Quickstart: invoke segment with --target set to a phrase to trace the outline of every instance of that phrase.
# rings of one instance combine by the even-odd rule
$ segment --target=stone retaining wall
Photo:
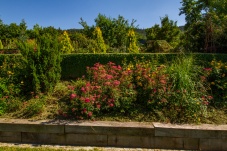
[[[72,121],[61,121],[57,120],[49,121],[42,120],[42,121],[14,120],[6,119],[0,119],[0,142],[21,143],[51,144],[68,145],[90,146],[111,147],[147,148],[154,149],[174,149],[197,150],[215,150],[219,151],[223,150],[227,150],[227,125],[178,125],[155,123],[124,122],[124,123],[119,122],[89,121],[78,122]]]

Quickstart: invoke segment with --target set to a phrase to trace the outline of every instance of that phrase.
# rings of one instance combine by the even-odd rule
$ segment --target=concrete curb
[[[82,121],[82,122],[58,120],[47,120],[33,121],[18,119],[0,119],[0,142],[19,143],[53,144],[66,145],[92,146],[103,147],[119,147],[138,148],[161,149],[170,149],[193,150],[227,150],[227,125],[210,125],[206,124],[198,125],[179,125],[156,123],[128,122],[93,121]]]

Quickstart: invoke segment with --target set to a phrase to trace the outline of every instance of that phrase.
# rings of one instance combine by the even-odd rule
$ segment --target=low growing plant
[[[204,72],[206,72],[208,79],[210,87],[210,92],[213,94],[214,98],[211,102],[211,106],[212,105],[215,107],[227,107],[227,63],[223,63],[222,61],[213,60],[210,65],[210,67],[204,68]]]

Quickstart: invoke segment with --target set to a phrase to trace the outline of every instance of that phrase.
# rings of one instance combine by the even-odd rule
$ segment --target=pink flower
[[[201,97],[204,102],[206,100],[205,96],[203,96]]]
[[[208,96],[208,99],[212,100],[213,98],[213,96]]]
[[[106,87],[107,86],[110,86],[112,84],[109,82],[105,82]]]
[[[98,104],[96,106],[99,110],[101,106],[102,105]]]
[[[10,97],[8,96],[4,96],[4,98],[8,99]]]
[[[73,86],[69,85],[66,87],[70,90],[74,90],[76,88]]]
[[[116,86],[120,85],[120,81],[116,80],[112,83]]]
[[[70,100],[74,99],[74,97],[75,99],[77,95],[75,94],[71,94],[70,96]]]
[[[110,103],[109,106],[112,107],[115,105],[112,103]]]
[[[90,87],[91,86],[90,82],[87,82],[86,85],[86,87]]]
[[[161,85],[162,84],[166,84],[166,81],[162,79],[163,80],[160,80]]]
[[[85,107],[82,111],[82,113],[86,113],[87,111],[87,109]]]
[[[204,68],[205,71],[211,71],[213,69],[211,68]]]
[[[88,116],[91,117],[92,116],[92,112],[88,112]]]
[[[120,71],[122,68],[119,64],[117,67]]]
[[[153,92],[156,93],[158,91],[155,89],[153,89]]]
[[[82,86],[81,91],[85,93],[86,91],[87,90],[83,87]]]
[[[85,98],[85,102],[88,103],[90,102],[90,99],[89,98]]]
[[[204,106],[205,105],[208,105],[210,103],[207,101],[203,101]]]
[[[111,75],[106,75],[105,79],[106,78],[108,80],[112,79],[114,77]]]

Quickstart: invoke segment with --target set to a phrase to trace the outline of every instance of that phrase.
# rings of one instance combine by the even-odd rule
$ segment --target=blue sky
[[[0,18],[4,24],[16,23],[19,24],[23,18],[27,24],[28,28],[32,28],[36,23],[43,27],[53,26],[56,28],[66,29],[75,28],[83,28],[79,23],[81,17],[90,25],[94,25],[94,20],[98,15],[100,13],[112,18],[117,18],[118,15],[122,15],[126,19],[130,21],[133,19],[137,20],[136,25],[139,25],[139,28],[148,28],[160,23],[160,17],[165,17],[163,16],[168,15],[171,20],[177,21],[178,25],[180,26],[185,24],[185,20],[184,16],[179,16],[179,9],[181,6],[181,0],[0,0]]]

